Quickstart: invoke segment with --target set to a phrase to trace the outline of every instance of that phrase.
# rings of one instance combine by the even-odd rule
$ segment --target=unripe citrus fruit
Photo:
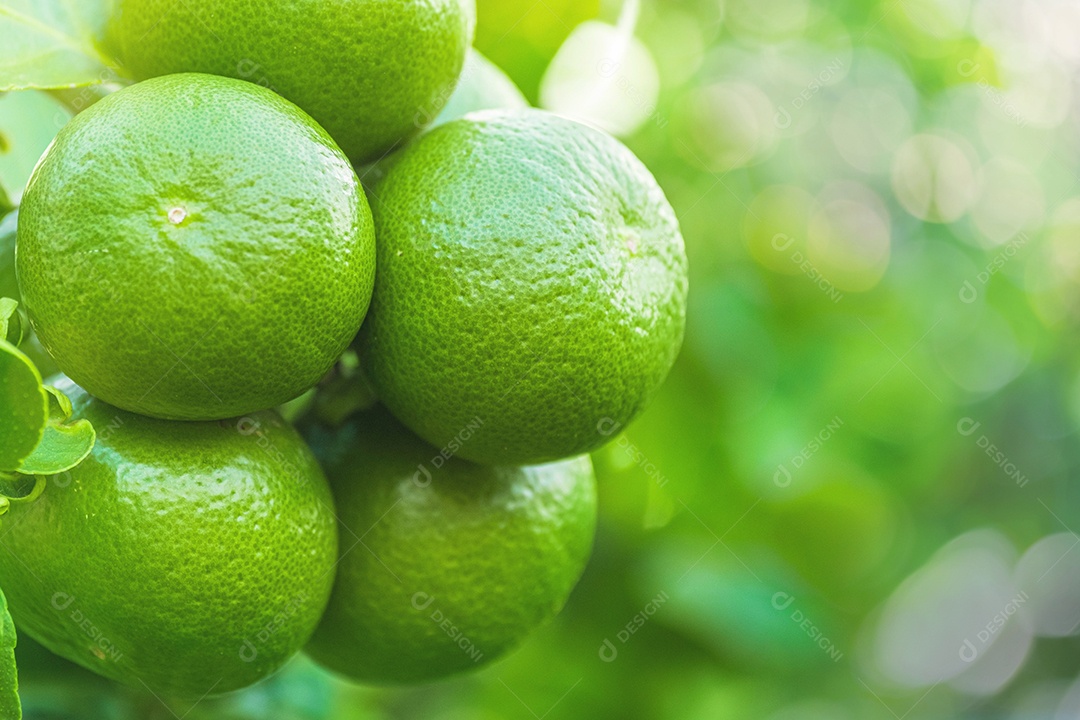
[[[367,310],[374,273],[374,241],[370,211],[348,160],[315,121],[280,96],[249,83],[207,75],[185,74],[154,79],[117,92],[78,115],[61,131],[31,177],[20,211],[16,264],[24,305],[42,342],[63,371],[92,394],[122,408],[154,417],[199,420],[231,417],[284,403],[311,387],[324,375],[354,336]]]
[[[457,86],[432,125],[439,125],[461,117],[472,112],[489,109],[516,109],[529,107],[529,103],[514,83],[500,68],[474,49],[470,49],[468,54]]]
[[[229,422],[185,423],[152,419],[115,409],[67,383],[58,384],[74,400],[74,417],[90,419],[98,433],[93,454],[69,473],[49,478],[43,494],[31,503],[13,505],[3,521],[0,579],[18,628],[54,652],[107,677],[169,697],[199,698],[244,687],[272,673],[306,642],[319,620],[333,584],[337,545],[333,501],[321,470],[300,437],[273,412],[267,411]]]
[[[667,375],[679,349],[684,329],[687,271],[683,241],[672,209],[651,174],[628,149],[604,133],[539,110],[484,111],[433,129],[402,150],[385,169],[372,191],[379,267],[371,312],[360,334],[360,350],[383,402],[408,427],[439,448],[457,443],[465,429],[477,426],[459,452],[462,458],[490,464],[518,464],[548,461],[593,451],[638,414]]]
[[[306,652],[326,667],[358,681],[376,683],[421,682],[476,668],[503,655],[561,609],[582,571],[590,552],[596,520],[596,488],[588,456],[549,465],[526,467],[486,467],[447,457],[396,423],[381,407],[350,422],[332,439],[313,437],[313,447],[326,449],[324,461],[337,503],[342,554],[332,600]]]
[[[269,87],[300,106],[322,124],[355,163],[377,158],[418,130],[423,108],[430,108],[453,89],[472,38],[475,14],[474,0],[356,0],[329,2],[318,0],[251,2],[243,0],[120,0],[110,36],[128,71],[138,79],[179,72],[203,72],[247,80]]]

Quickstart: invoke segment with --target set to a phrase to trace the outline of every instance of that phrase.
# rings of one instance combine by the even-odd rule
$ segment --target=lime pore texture
[[[354,162],[376,159],[418,130],[421,123],[433,119],[452,92],[472,39],[475,18],[474,0],[292,0],[288,2],[252,2],[244,0],[120,0],[110,33],[112,45],[136,80],[177,72],[204,72],[247,80],[270,88],[296,103],[325,127]]]
[[[380,407],[327,436],[328,431],[311,428],[308,434],[328,473],[337,504],[342,555],[330,604],[306,652],[322,665],[358,681],[381,684],[421,682],[480,667],[518,645],[531,632],[562,609],[590,554],[596,522],[596,488],[589,456],[547,465],[527,467],[490,467],[438,456],[439,451],[400,426]]]
[[[682,342],[688,273],[683,242],[674,213],[653,177],[633,154],[609,135],[535,109],[478,112],[429,131],[395,156],[371,192],[378,239],[378,270],[372,308],[360,334],[360,352],[383,402],[405,424],[437,447],[458,446],[460,457],[489,464],[523,464],[549,461],[592,451],[638,414],[667,375]]]
[[[62,130],[32,176],[20,212],[15,264],[25,306],[41,341],[63,371],[92,394],[125,409],[160,418],[201,420],[231,417],[284,403],[315,384],[352,340],[367,310],[374,276],[375,249],[371,213],[352,167],[327,134],[297,107],[269,91],[249,83],[207,75],[185,74],[154,79],[117,92],[77,116]]]
[[[0,540],[0,579],[18,628],[54,652],[107,677],[138,687],[146,686],[163,698],[198,698],[247,686],[274,672],[304,644],[318,623],[333,584],[337,542],[333,503],[325,477],[301,438],[272,410],[227,422],[185,423],[152,419],[118,410],[66,384],[59,385],[74,399],[75,417],[88,417],[98,432],[92,456],[68,473],[48,478],[44,493],[32,503],[11,505]]]

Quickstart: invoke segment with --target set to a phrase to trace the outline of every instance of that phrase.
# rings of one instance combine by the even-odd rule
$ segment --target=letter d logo
[[[791,485],[792,477],[790,470],[782,463],[774,474],[773,481],[776,486],[780,488],[786,488]]]
[[[772,598],[772,605],[777,610],[784,610],[789,607],[794,602],[795,598],[791,595],[785,592],[776,592]]]
[[[260,427],[260,423],[252,418],[250,417],[243,417],[237,421],[237,429],[240,434],[245,436],[249,436],[256,433]]]
[[[789,112],[781,106],[774,115],[774,124],[778,129],[785,130],[791,126],[792,122],[792,118]]]
[[[958,433],[964,436],[970,436],[981,426],[981,422],[976,421],[970,417],[966,417],[957,422],[957,429]]]
[[[419,488],[426,488],[431,484],[432,476],[430,472],[425,465],[420,464],[417,471],[413,476],[413,481]]]
[[[621,423],[609,417],[605,417],[598,422],[596,428],[599,434],[607,438],[620,429]]]
[[[978,297],[978,293],[976,289],[970,281],[965,281],[959,292],[960,301],[966,304],[970,304],[976,301]]]
[[[248,663],[252,662],[258,657],[258,652],[256,648],[249,640],[245,639],[239,651],[239,657],[243,662]]]
[[[794,242],[794,238],[784,233],[778,233],[771,239],[771,245],[773,249],[779,252],[786,251]]]

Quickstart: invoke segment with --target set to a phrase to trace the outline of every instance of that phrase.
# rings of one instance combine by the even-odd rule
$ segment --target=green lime
[[[538,110],[482,111],[431,130],[400,151],[372,190],[379,266],[371,313],[360,334],[360,353],[383,402],[406,425],[437,447],[453,447],[462,458],[489,464],[528,464],[578,455],[599,447],[639,413],[666,376],[682,343],[688,272],[683,242],[673,210],[651,174],[630,151],[607,134]]]
[[[308,433],[328,472],[338,508],[341,555],[337,579],[326,613],[306,651],[319,663],[354,680],[376,683],[421,682],[480,667],[517,646],[530,632],[559,612],[582,572],[591,549],[596,520],[596,488],[589,456],[547,465],[527,467],[487,467],[448,457],[399,425],[381,408],[359,416],[332,434],[314,427]]]
[[[152,419],[113,408],[65,381],[58,384],[73,400],[76,418],[89,418],[97,431],[97,443],[90,457],[70,472],[48,478],[44,494],[30,503],[14,504],[3,520],[0,580],[18,628],[57,654],[112,679],[150,689],[161,697],[198,698],[247,686],[274,672],[306,642],[319,621],[333,584],[337,545],[333,501],[325,478],[303,440],[275,413],[266,410],[237,420],[187,423]]]
[[[348,3],[307,0],[249,2],[245,0],[121,0],[110,31],[111,41],[130,73],[138,80],[178,72],[202,72],[242,79],[268,87],[300,106],[326,128],[354,162],[376,159],[417,131],[428,107],[440,107],[453,89],[471,43],[475,19],[474,0],[352,0]]]
[[[474,49],[470,49],[468,54],[457,86],[432,125],[441,125],[475,111],[490,109],[517,109],[529,107],[529,103],[510,78],[497,66]]]
[[[231,417],[285,403],[318,382],[352,340],[367,310],[374,274],[374,239],[369,207],[349,162],[325,132],[298,108],[271,92],[248,83],[208,75],[186,74],[154,79],[119,91],[79,114],[61,131],[31,177],[20,212],[16,266],[25,306],[40,340],[64,372],[91,393],[121,408],[160,418],[202,420]]]

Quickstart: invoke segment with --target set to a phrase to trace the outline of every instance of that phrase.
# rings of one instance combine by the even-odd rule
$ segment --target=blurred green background
[[[1080,463],[1075,428],[1080,419],[1080,361],[1074,336],[1080,317],[1080,184],[1076,87],[1080,71],[1080,5],[1071,0],[681,0],[614,3],[583,0],[480,0],[477,47],[512,76],[533,103],[592,122],[620,136],[656,174],[681,219],[691,264],[690,310],[684,350],[664,389],[646,414],[595,457],[601,484],[601,521],[593,559],[564,613],[516,653],[472,676],[409,689],[367,689],[342,684],[298,657],[279,676],[238,695],[173,707],[98,680],[20,639],[22,692],[28,718],[336,719],[443,718],[769,718],[773,720],[1074,717],[1080,714],[1080,536]],[[33,92],[0,97],[0,131],[19,140],[0,154],[0,172],[24,171],[67,117],[51,97]]]

